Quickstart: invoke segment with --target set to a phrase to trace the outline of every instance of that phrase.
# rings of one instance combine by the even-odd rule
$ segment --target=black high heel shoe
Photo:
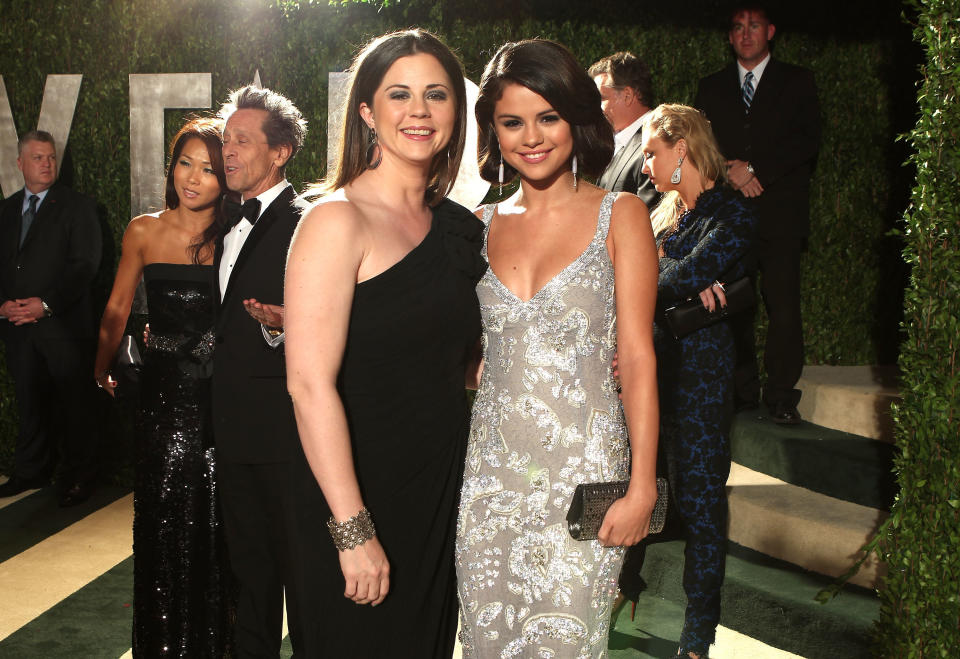
[[[619,591],[612,607],[611,617],[614,622],[619,616],[620,612],[629,600],[631,607],[630,621],[633,622],[635,617],[637,602],[637,596],[631,597],[627,595],[622,591]]]

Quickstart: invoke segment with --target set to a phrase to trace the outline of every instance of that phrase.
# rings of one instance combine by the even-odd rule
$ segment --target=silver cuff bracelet
[[[344,551],[355,548],[375,536],[375,529],[369,512],[364,506],[357,514],[342,522],[338,522],[332,515],[327,523],[328,528],[338,551]]]

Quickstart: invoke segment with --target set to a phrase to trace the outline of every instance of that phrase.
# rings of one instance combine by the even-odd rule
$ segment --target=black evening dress
[[[390,592],[379,606],[359,605],[344,597],[344,580],[333,540],[326,541],[317,553],[324,572],[317,633],[323,657],[449,659],[453,653],[458,611],[454,558],[455,527],[468,428],[468,407],[464,384],[466,358],[480,339],[481,323],[475,286],[487,267],[480,255],[482,224],[469,211],[451,201],[443,201],[433,211],[432,227],[421,243],[390,269],[356,286],[338,387],[348,420],[357,474],[362,494],[390,563]]]
[[[212,266],[161,263],[151,263],[143,269],[149,312],[150,333],[141,380],[141,413],[135,456],[134,523],[134,594],[133,657],[229,657],[232,604],[230,579],[217,501],[214,451],[210,422],[210,385],[213,315]]]

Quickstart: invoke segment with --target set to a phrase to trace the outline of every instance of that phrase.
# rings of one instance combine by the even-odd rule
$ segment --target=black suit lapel
[[[23,190],[4,200],[0,220],[0,267],[6,268],[8,264],[14,264],[19,250],[19,241],[21,222],[21,214],[23,198]],[[0,298],[4,297],[0,293]]]
[[[746,108],[743,101],[742,86],[740,79],[739,70],[736,61],[727,68],[729,84],[725,85],[725,89],[729,91],[730,97],[729,102],[731,108],[736,108],[738,115],[742,116],[746,114]]]
[[[600,187],[607,189],[613,189],[620,180],[624,171],[634,159],[635,155],[640,148],[642,141],[642,130],[638,130],[631,138],[626,145],[618,151],[605,171],[600,182]]]
[[[278,209],[284,208],[292,204],[294,199],[293,187],[289,185],[265,210],[254,225],[253,229],[244,243],[235,263],[227,284],[227,288],[222,297],[222,302],[226,303],[228,297],[235,288],[234,284],[240,272],[259,242],[270,229]]]
[[[782,87],[783,81],[780,68],[777,62],[771,58],[768,62],[756,90],[751,107],[751,115],[760,112],[764,112],[771,103],[775,103],[776,99],[780,96],[780,91]]]

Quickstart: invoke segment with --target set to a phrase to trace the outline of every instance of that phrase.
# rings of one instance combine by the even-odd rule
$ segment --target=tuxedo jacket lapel
[[[222,297],[224,304],[234,288],[234,284],[244,265],[249,259],[257,244],[269,230],[274,218],[276,209],[293,203],[294,195],[292,186],[288,186],[265,210],[254,225],[250,234],[244,243],[235,263],[227,284],[227,288]],[[222,259],[222,241],[219,241],[220,256]],[[215,260],[219,269],[220,258]]]
[[[214,279],[211,289],[216,291],[214,298],[214,312],[217,314],[221,303],[222,292],[220,289],[220,281],[219,272],[223,254],[224,246],[224,235],[219,235],[215,241],[214,266],[212,275]]]

